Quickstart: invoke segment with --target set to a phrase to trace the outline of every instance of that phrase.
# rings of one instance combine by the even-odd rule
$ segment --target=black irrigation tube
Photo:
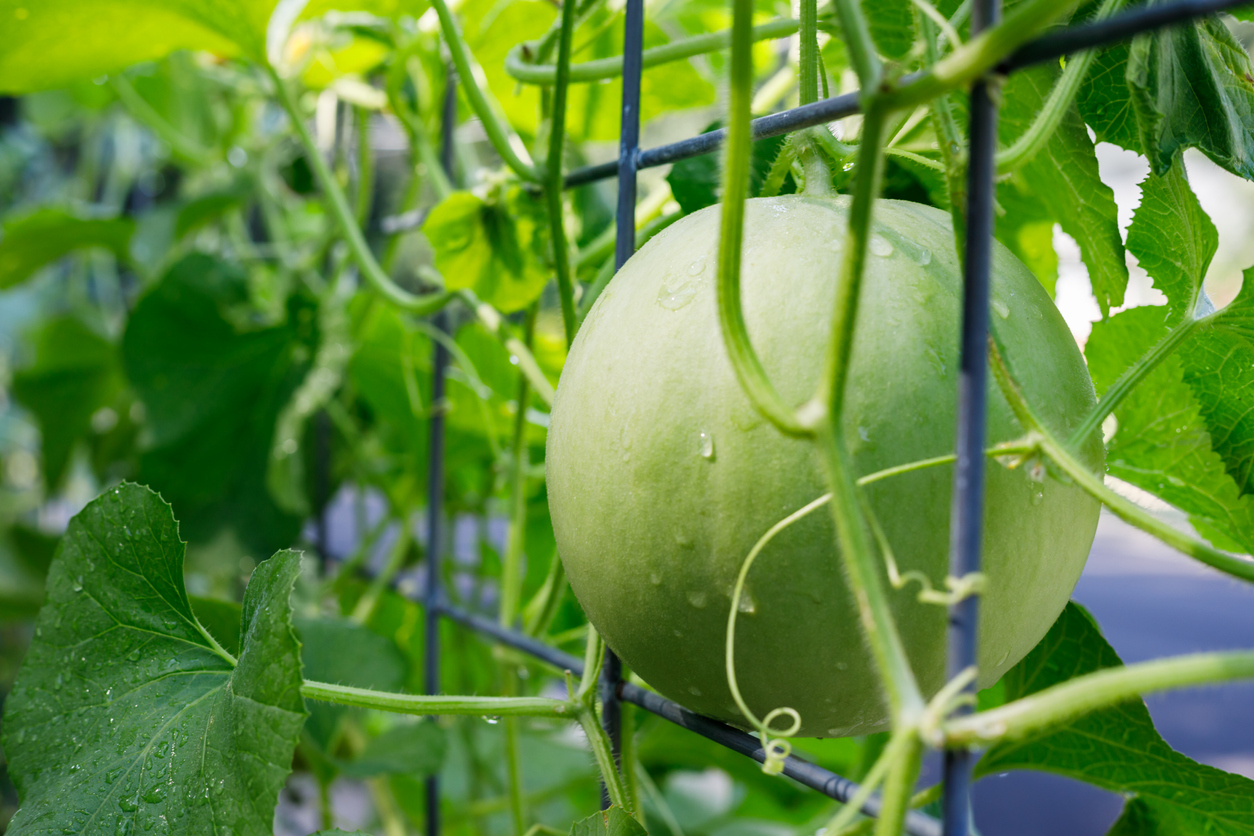
[[[983,496],[981,457],[971,452],[984,448],[987,313],[996,143],[996,105],[982,80],[972,87],[971,136],[959,402],[955,480],[951,524],[951,572],[960,575],[979,570]],[[638,149],[643,0],[628,0],[620,152],[617,160],[571,171],[564,182],[568,188],[618,176],[616,268],[632,255],[637,170],[713,152],[726,140],[726,128],[644,151]],[[424,598],[426,623],[426,692],[439,692],[439,619],[443,617],[562,670],[582,674],[582,661],[533,637],[502,626],[492,619],[449,605],[439,586],[439,568],[444,488],[442,412],[436,411],[431,423],[429,471],[428,554]],[[1025,45],[998,66],[997,73],[1008,73],[1036,63],[1228,9],[1250,4],[1252,0],[1176,0],[1170,3],[1134,9],[1100,22],[1062,28]],[[608,650],[602,678],[603,715],[617,758],[621,731],[618,701],[626,701],[762,763],[765,754],[757,738],[691,711],[644,688],[622,681],[617,658]],[[904,826],[911,836],[966,836],[970,831],[970,781],[973,756],[967,749],[947,751],[944,769],[944,821],[910,810]],[[855,114],[860,108],[860,94],[854,91],[752,121],[754,139],[781,135]],[[951,676],[975,662],[977,599],[972,597],[951,608],[949,646]],[[790,756],[784,763],[783,774],[831,798],[846,802],[857,790],[857,785],[815,764]],[[442,156],[450,178],[456,78],[450,74],[442,125]],[[1000,10],[1000,0],[975,0],[972,23],[974,32],[995,22]],[[427,781],[427,836],[440,833],[438,778]],[[441,403],[447,354],[436,341],[434,372],[435,403]],[[879,810],[879,796],[873,795],[861,809],[873,817]],[[436,327],[445,326],[441,313]]]

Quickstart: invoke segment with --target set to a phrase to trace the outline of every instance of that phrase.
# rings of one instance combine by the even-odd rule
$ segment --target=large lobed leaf
[[[1078,98],[1080,110],[1100,141],[1107,141],[1148,156],[1153,171],[1161,175],[1168,169],[1179,150],[1196,147],[1224,168],[1248,179],[1254,179],[1254,134],[1248,128],[1254,121],[1254,81],[1249,56],[1220,20],[1209,18],[1190,24],[1162,28],[1129,44],[1118,43],[1102,50]]]
[[[236,662],[212,640],[193,615],[182,579],[184,548],[170,507],[148,488],[125,483],[97,498],[72,520],[48,574],[48,600],[36,623],[34,638],[5,709],[4,746],[23,805],[10,824],[9,834],[136,834],[156,830],[161,833],[247,836],[272,833],[274,803],[287,775],[304,716],[298,642],[292,630],[289,596],[299,569],[299,554],[281,551],[254,571],[243,602],[242,653]]]
[[[1039,769],[1079,780],[1134,798],[1112,834],[1180,833],[1241,836],[1254,833],[1254,780],[1195,762],[1170,748],[1155,729],[1143,700],[1135,699],[1117,706],[1092,712],[1065,725],[1013,743],[997,744],[982,757],[975,770],[978,776],[1016,769]],[[1122,664],[1086,610],[1071,602],[1039,645],[1003,678],[1006,701],[1017,699],[1085,674]]]
[[[1076,109],[1072,105],[1044,147],[1015,173],[1012,182],[1023,195],[1030,211],[999,221],[999,234],[1009,239],[1007,243],[1041,265],[1048,265],[1056,271],[1056,261],[1032,256],[1044,246],[1031,247],[1034,241],[1047,241],[1052,252],[1052,223],[1042,224],[1039,216],[1042,210],[1079,244],[1094,293],[1104,315],[1123,302],[1128,277],[1113,191],[1101,181],[1094,146]],[[1024,133],[1034,121],[1059,74],[1057,67],[1039,66],[1015,74],[1006,84],[999,121],[1001,143],[1007,146]],[[1035,231],[1037,238],[1022,236],[1026,224],[1029,235]]]
[[[1254,426],[1248,416],[1254,403],[1254,344],[1250,343],[1249,314],[1254,308],[1254,282],[1247,282],[1237,300],[1217,316],[1210,317],[1139,383],[1116,410],[1117,429],[1108,447],[1108,472],[1166,500],[1191,515],[1193,525],[1219,547],[1254,553],[1254,498],[1249,497],[1254,454]],[[1161,176],[1150,175],[1142,185],[1142,199],[1128,233],[1128,247],[1167,297],[1167,306],[1132,309],[1095,325],[1085,352],[1099,394],[1174,329],[1208,312],[1201,284],[1217,246],[1217,233],[1190,189],[1182,166],[1177,165]]]
[[[317,324],[307,302],[298,296],[289,300],[285,319],[272,325],[259,321],[248,300],[248,277],[236,266],[197,253],[175,263],[158,285],[141,299],[127,324],[122,350],[127,375],[146,406],[150,443],[141,460],[140,475],[178,506],[190,539],[209,539],[223,527],[232,527],[244,543],[263,553],[292,542],[302,519],[279,508],[265,485],[277,418],[308,370],[318,343]]]

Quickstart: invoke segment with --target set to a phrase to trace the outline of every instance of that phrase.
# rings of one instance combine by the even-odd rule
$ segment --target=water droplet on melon
[[[1003,301],[994,299],[991,304],[992,307],[997,314],[1003,319],[1007,319],[1010,314],[1010,309]]]
[[[714,440],[712,433],[703,431],[698,435],[698,453],[704,459],[712,461],[715,453]]]
[[[881,257],[888,257],[892,255],[894,251],[894,246],[889,240],[879,235],[873,235],[870,240],[869,244],[869,248],[872,254]]]

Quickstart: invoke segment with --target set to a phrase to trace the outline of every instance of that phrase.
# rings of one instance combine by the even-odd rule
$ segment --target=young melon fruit
[[[545,467],[558,549],[576,596],[611,648],[656,690],[704,715],[744,725],[725,680],[724,639],[733,583],[749,550],[768,527],[828,491],[814,444],[784,437],[755,411],[739,386],[723,345],[715,306],[719,207],[710,207],[676,223],[643,247],[613,280],[587,317],[566,361],[552,410]],[[877,203],[848,382],[844,434],[859,475],[954,451],[961,283],[949,215],[930,207],[885,199]],[[886,708],[842,571],[830,511],[824,508],[783,531],[761,554],[749,575],[736,632],[738,684],[758,716],[785,705],[799,711],[805,736],[835,736],[870,732],[886,726]],[[1036,645],[1062,610],[1084,566],[1097,523],[1100,505],[1078,487],[988,461],[984,567],[989,583],[981,598],[979,636],[980,685],[989,686]],[[767,371],[786,401],[798,405],[812,395],[822,369],[842,255],[848,200],[789,196],[747,202],[741,284],[747,329]],[[994,244],[991,318],[1028,400],[1056,433],[1066,436],[1095,404],[1094,391],[1079,350],[1051,300],[1027,268],[1004,247]],[[865,489],[902,571],[921,570],[941,589],[947,573],[952,467],[937,466],[876,482]],[[917,601],[917,583],[891,593],[894,615],[923,690],[932,694],[944,683],[946,609]],[[1024,435],[995,384],[990,382],[988,424],[989,445]],[[1080,454],[1095,471],[1103,466],[1102,440],[1094,436]]]

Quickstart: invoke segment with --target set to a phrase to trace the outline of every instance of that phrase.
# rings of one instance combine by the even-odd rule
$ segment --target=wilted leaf
[[[141,833],[157,827],[166,834],[271,834],[277,794],[286,780],[304,714],[298,644],[291,628],[290,592],[299,569],[299,555],[282,551],[256,568],[244,597],[244,647],[237,662],[212,642],[192,613],[182,579],[184,549],[170,507],[149,489],[126,483],[101,495],[72,520],[48,575],[49,600],[36,623],[35,635],[5,708],[4,747],[23,805],[11,822],[7,833]]]

